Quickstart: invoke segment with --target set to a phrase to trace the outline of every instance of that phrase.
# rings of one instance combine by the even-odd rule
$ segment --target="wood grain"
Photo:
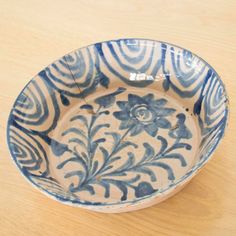
[[[175,1],[148,0],[144,1],[138,0],[108,0],[96,1],[88,0],[26,1],[0,0],[0,104],[0,236],[31,236],[40,235],[49,236],[60,235],[81,236],[152,235],[215,235],[223,235],[227,236],[236,235],[236,159],[235,155],[236,131],[236,84],[235,80],[236,68],[235,64],[236,50],[236,13],[236,1],[227,0],[193,1],[189,0]],[[156,39],[173,43],[191,50],[209,62],[221,76],[229,93],[231,113],[228,131],[222,143],[215,153],[214,157],[193,181],[181,192],[165,202],[150,208],[136,212],[120,214],[106,214],[96,213],[63,205],[48,198],[30,186],[20,174],[11,160],[6,142],[6,124],[9,112],[16,97],[27,82],[39,71],[54,60],[76,48],[100,41],[125,37],[134,37]]]

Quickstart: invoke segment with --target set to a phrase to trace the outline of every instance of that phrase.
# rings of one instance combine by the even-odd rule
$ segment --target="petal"
[[[131,117],[129,117],[129,113],[128,113],[125,111],[117,111],[112,114],[116,117],[114,118],[116,118],[120,120],[127,120]]]
[[[154,95],[150,93],[142,97],[145,101],[149,103],[150,102],[153,100],[154,96]]]
[[[150,135],[153,137],[155,137],[156,136],[158,131],[158,127],[155,123],[151,123],[151,124],[144,126],[145,131]]]
[[[157,108],[159,109],[155,109],[155,111],[156,115],[161,117],[166,116],[173,114],[176,110],[172,108]]]
[[[140,134],[143,130],[143,128],[141,124],[136,124],[132,129],[131,128],[130,135],[133,136]]]
[[[158,99],[154,101],[155,106],[160,107],[160,106],[164,106],[167,102],[167,100],[165,99]]]
[[[126,101],[117,101],[117,104],[119,108],[123,110],[128,107],[128,102]]]
[[[134,94],[129,94],[128,96],[128,100],[129,104],[131,107],[137,104],[146,104],[146,101],[142,98]]]
[[[166,119],[164,118],[160,118],[156,120],[155,123],[158,127],[165,129],[169,129],[171,127],[171,123]]]
[[[120,124],[119,129],[126,129],[134,125],[134,123],[132,119],[127,119],[129,120],[122,120]]]

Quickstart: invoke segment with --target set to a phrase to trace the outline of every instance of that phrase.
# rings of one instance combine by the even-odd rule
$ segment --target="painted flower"
[[[163,99],[154,99],[153,94],[148,94],[142,97],[134,94],[128,94],[128,101],[117,101],[117,104],[121,110],[113,113],[116,118],[121,121],[119,129],[130,129],[130,135],[133,136],[140,134],[142,131],[146,131],[150,135],[154,137],[156,136],[159,128],[168,129],[172,126],[170,123],[165,117],[170,115],[175,112],[175,109],[165,107],[167,100]]]

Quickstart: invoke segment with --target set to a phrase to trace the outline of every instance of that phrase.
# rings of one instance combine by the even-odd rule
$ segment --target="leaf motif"
[[[91,110],[93,110],[93,106],[89,104],[85,104],[79,107],[82,109]]]
[[[109,198],[110,196],[110,184],[102,180],[99,182],[96,183],[100,185],[103,187],[104,187],[105,191],[104,196],[105,198]]]
[[[128,190],[126,185],[125,182],[119,180],[111,179],[102,179],[102,181],[98,184],[102,183],[104,187],[105,185],[107,186],[108,184],[112,184],[121,190],[122,194],[121,199],[121,201],[125,201],[127,198],[127,196]]]
[[[79,180],[79,182],[76,187],[74,184],[75,183],[71,183],[69,187],[69,190],[73,193],[78,191],[79,189],[79,184],[82,180],[84,177],[84,173],[81,171],[73,171],[71,172],[70,172],[66,174],[65,174],[64,178],[69,178],[74,176],[78,176]]]
[[[93,175],[97,170],[98,166],[98,161],[96,160],[93,165],[92,172]]]
[[[104,161],[106,161],[108,159],[109,155],[108,151],[104,148],[102,147],[100,147],[100,149],[103,155]]]
[[[163,137],[161,136],[157,136],[157,139],[161,141],[161,147],[158,153],[156,154],[158,155],[162,153],[163,151],[164,153],[164,149],[165,151],[168,145],[168,144],[167,140]]]
[[[140,179],[140,175],[137,175],[136,177],[129,179],[131,180],[126,180],[125,182],[123,181],[111,179],[103,179],[103,181],[114,185],[121,190],[122,194],[121,199],[121,201],[123,201],[127,200],[128,189],[127,184],[130,184],[135,182],[139,180]]]
[[[178,153],[172,153],[167,155],[166,155],[161,158],[162,159],[169,159],[167,158],[173,159],[177,159],[181,162],[181,166],[184,167],[187,165],[187,164],[183,156],[184,155],[182,155]]]
[[[172,146],[167,150],[166,151],[165,153],[169,152],[175,149],[184,148],[187,150],[191,150],[192,148],[193,147],[189,144],[185,143],[177,143]]]
[[[149,159],[149,158],[154,156],[154,151],[153,147],[149,144],[147,143],[145,143],[143,144],[146,149],[146,153],[145,153],[148,159]]]
[[[72,128],[67,129],[67,130],[62,133],[62,136],[64,136],[70,133],[74,133],[81,136],[82,137],[86,139],[87,139],[87,138],[83,130],[80,130],[82,129],[72,127]]]
[[[112,184],[121,190],[122,194],[121,199],[121,201],[123,201],[127,199],[127,195],[128,191],[127,185],[131,184],[138,181],[140,179],[140,175],[135,176],[135,177],[128,180],[123,181],[114,179],[110,179],[106,178],[102,179],[98,184],[104,185],[103,186],[105,189],[106,187],[107,196],[110,191],[110,186],[108,187],[109,184]]]
[[[87,191],[92,195],[94,195],[95,194],[94,187],[90,185],[84,185],[86,186],[82,186],[84,187],[80,189],[83,190]]]
[[[94,142],[98,144],[106,141],[106,139],[105,138],[101,138],[94,141]]]
[[[98,146],[98,143],[96,142],[92,142],[90,150],[91,154],[94,154],[95,153]]]
[[[69,172],[65,174],[64,178],[69,178],[74,176],[78,176],[80,180],[81,182],[81,180],[84,176],[84,172],[80,171],[71,171],[73,172]]]
[[[113,146],[113,148],[116,147],[121,137],[121,135],[117,133],[113,132],[105,132],[106,135],[111,135],[114,141]]]
[[[126,183],[131,184],[136,182],[142,177],[140,175],[136,175],[136,176],[130,179],[125,181]]]
[[[121,190],[122,194],[121,199],[121,201],[123,201],[127,199],[127,195],[128,191],[127,186],[124,184],[126,183],[118,180],[110,179],[103,179],[103,181],[107,182],[114,185]]]
[[[175,178],[173,171],[170,166],[162,162],[149,162],[145,163],[145,166],[154,166],[162,168],[166,170],[168,175],[168,179],[170,180],[174,180]]]
[[[135,157],[133,153],[129,152],[128,154],[128,158],[127,161],[118,168],[111,172],[103,175],[104,176],[126,176],[125,172],[132,166],[134,165],[135,161]],[[109,169],[113,167],[114,166],[108,166],[110,167]],[[108,170],[108,168],[105,168],[104,171],[105,173],[105,169]]]
[[[151,145],[147,143],[143,143],[144,149],[145,147],[145,152],[142,158],[137,164],[138,165],[144,162],[145,161],[146,161],[152,158],[154,155],[155,154],[154,151],[153,147]]]
[[[71,140],[70,138],[68,142],[71,143],[75,143],[79,144],[79,145],[84,147],[85,149],[86,147],[85,143],[80,139],[78,138],[71,138]]]
[[[110,124],[100,124],[96,126],[91,130],[91,137],[94,137],[98,131],[102,128],[109,128],[110,126]]]
[[[149,175],[152,182],[158,181],[157,180],[157,179],[154,173],[150,168],[142,166],[138,167],[136,167],[132,169],[133,171]]]
[[[127,186],[123,184],[120,182],[115,186],[119,187],[119,188],[122,192],[123,194],[121,198],[121,201],[123,201],[127,200],[127,192],[128,194]]]
[[[116,157],[111,158],[108,163],[110,164],[116,161],[121,159],[121,157],[120,156],[116,156]]]
[[[127,166],[128,168],[134,165],[135,161],[135,156],[132,152],[128,152],[128,159],[129,157],[127,164]]]
[[[88,157],[86,153],[85,152],[81,152],[81,155],[87,162],[88,158]]]
[[[128,154],[128,158],[126,162],[121,166],[118,168],[117,168],[115,172],[117,172],[124,171],[131,167],[133,164],[134,166],[135,158],[135,157],[133,153],[129,152]]]
[[[134,148],[138,148],[138,145],[130,141],[124,141],[126,142],[122,142],[118,147],[119,148],[115,148],[117,149],[112,153],[114,154],[118,152],[128,146],[133,146]]]
[[[73,117],[70,119],[71,122],[76,120],[80,120],[87,128],[88,126],[88,121],[86,117],[82,115],[77,115]]]
[[[109,110],[104,110],[106,111],[102,111],[98,113],[99,115],[99,116],[103,114],[105,115],[109,115],[110,114]]]
[[[86,167],[86,165],[84,161],[80,156],[80,159],[77,155],[76,157],[73,157],[66,160],[61,163],[57,166],[57,169],[62,169],[67,163],[74,162],[80,163],[85,169]]]
[[[102,176],[126,176],[128,175],[124,172],[111,172],[113,173],[109,173]]]
[[[111,165],[108,166],[107,166],[103,169],[103,173],[104,172],[114,167]],[[104,174],[103,176],[105,176]]]

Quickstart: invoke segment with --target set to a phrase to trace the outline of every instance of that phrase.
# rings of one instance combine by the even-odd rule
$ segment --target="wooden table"
[[[236,63],[235,59],[236,55],[236,1],[223,0],[193,1],[189,0],[175,1],[148,0],[144,1],[138,0],[101,1],[81,0],[54,1],[0,0],[0,98],[0,236],[31,236],[40,235],[47,236],[62,235],[91,236],[142,235],[189,235],[222,235],[227,236],[236,234],[236,102]],[[228,131],[222,143],[215,153],[214,157],[193,181],[181,192],[165,202],[147,209],[131,213],[117,214],[106,214],[96,213],[63,205],[46,197],[28,184],[20,174],[10,157],[6,142],[6,124],[9,112],[16,97],[27,82],[39,71],[54,60],[74,49],[99,41],[126,37],[138,37],[154,39],[170,42],[187,48],[201,56],[211,64],[222,77],[228,91],[230,100],[231,114]]]

